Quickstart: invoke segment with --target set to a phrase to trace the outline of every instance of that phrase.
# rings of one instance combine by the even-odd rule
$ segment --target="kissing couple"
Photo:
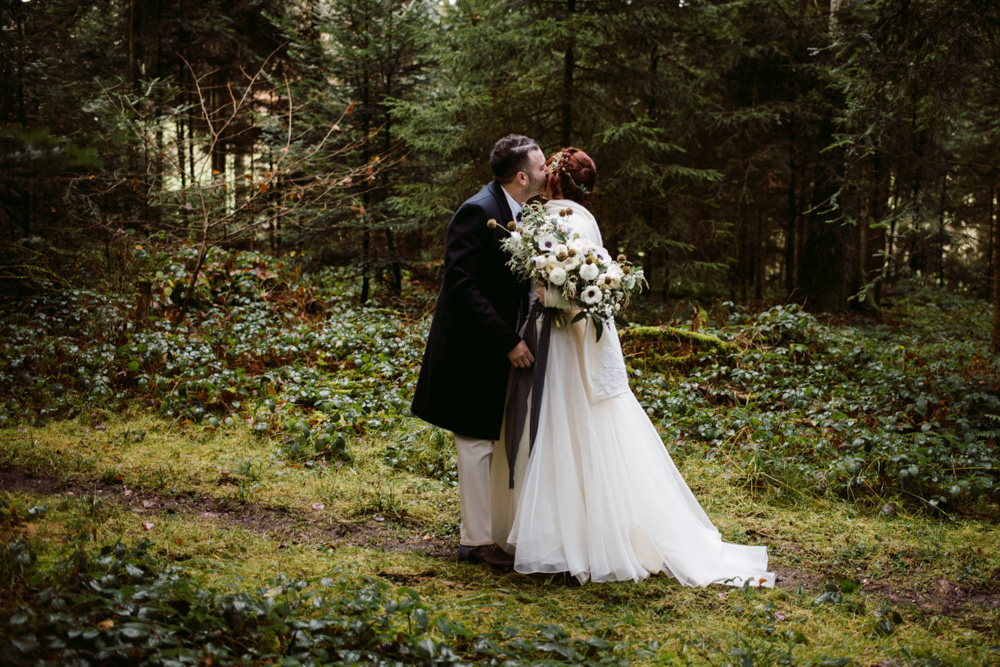
[[[678,472],[657,431],[629,387],[625,362],[613,322],[607,322],[600,337],[587,318],[572,318],[575,306],[554,290],[541,288],[515,277],[503,247],[508,221],[518,221],[526,201],[541,196],[546,212],[599,248],[603,245],[600,229],[586,206],[594,193],[597,171],[593,160],[579,148],[562,148],[547,159],[536,142],[519,134],[500,138],[489,156],[494,179],[460,206],[447,227],[444,272],[412,406],[415,416],[455,433],[461,507],[459,559],[527,573],[569,572],[581,582],[639,580],[662,571],[685,585],[774,586],[774,574],[767,571],[767,547],[726,544]],[[535,340],[534,328],[544,311],[569,311],[565,326],[551,328],[548,339]],[[544,376],[525,397],[511,390],[518,378],[533,372]],[[532,429],[513,428],[515,411],[532,422]],[[544,368],[535,367],[536,358],[545,359]]]

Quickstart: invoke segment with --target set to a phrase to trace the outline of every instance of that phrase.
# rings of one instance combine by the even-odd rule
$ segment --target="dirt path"
[[[192,492],[173,494],[156,493],[94,478],[79,477],[63,478],[25,467],[0,467],[0,489],[25,492],[37,495],[87,496],[93,494],[125,508],[138,515],[158,515],[181,514],[224,525],[240,527],[278,541],[279,547],[294,544],[328,545],[332,547],[348,545],[389,550],[420,552],[431,556],[456,560],[455,540],[432,537],[426,527],[411,523],[392,522],[374,515],[347,521],[339,519],[326,509],[309,512],[284,507],[252,503],[238,506],[226,500]]]
[[[447,560],[456,560],[455,538],[435,538],[426,527],[412,523],[387,521],[375,515],[349,521],[339,519],[324,509],[310,513],[281,506],[251,504],[236,506],[224,500],[191,492],[172,495],[125,488],[122,484],[84,477],[63,478],[25,467],[10,466],[0,468],[0,489],[42,495],[81,496],[94,494],[140,515],[158,516],[172,514],[182,514],[223,525],[240,527],[278,541],[279,547],[294,544],[328,545],[333,548],[348,545],[396,551],[409,551]],[[893,604],[911,604],[925,612],[956,616],[984,609],[1000,609],[1000,590],[968,590],[947,579],[940,579],[935,589],[921,591],[891,584],[873,573],[861,590]],[[833,576],[817,571],[775,566],[777,586],[792,590],[802,587],[804,591],[819,593]]]

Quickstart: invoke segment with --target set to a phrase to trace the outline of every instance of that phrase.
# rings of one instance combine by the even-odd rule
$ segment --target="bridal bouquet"
[[[569,228],[561,219],[571,213],[571,209],[563,209],[556,215],[548,214],[541,204],[533,203],[523,209],[520,223],[508,223],[509,236],[502,242],[502,247],[512,255],[508,263],[517,278],[537,281],[562,295],[572,306],[580,311],[572,321],[576,322],[588,317],[594,322],[597,339],[601,337],[604,324],[612,321],[615,315],[633,294],[637,293],[645,282],[642,269],[627,262],[624,255],[619,255],[616,262],[605,248],[597,246],[578,233]]]

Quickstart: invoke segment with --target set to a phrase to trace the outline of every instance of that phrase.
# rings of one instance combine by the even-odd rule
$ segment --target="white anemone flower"
[[[599,274],[599,267],[594,263],[585,263],[580,267],[579,274],[583,279],[589,282],[595,280]]]
[[[579,254],[575,254],[577,255],[570,256],[563,260],[563,265],[567,271],[571,271],[579,267],[582,261]]]
[[[598,284],[602,283],[613,289],[618,289],[622,283],[623,274],[617,264],[612,264],[606,272],[603,277],[599,277]]]
[[[549,233],[538,236],[537,243],[539,248],[548,251],[552,251],[559,243],[559,239],[554,235]]]
[[[592,285],[584,289],[580,296],[581,300],[588,305],[592,305],[601,301],[603,295],[600,289]]]
[[[566,270],[561,267],[557,266],[550,270],[548,276],[550,283],[556,286],[561,286],[566,282],[567,278]]]

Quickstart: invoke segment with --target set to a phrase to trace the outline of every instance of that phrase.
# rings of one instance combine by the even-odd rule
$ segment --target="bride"
[[[612,323],[597,342],[593,326],[585,320],[552,328],[537,433],[530,456],[526,432],[515,456],[513,491],[508,489],[508,462],[502,446],[495,449],[491,477],[494,537],[498,545],[514,554],[516,571],[524,573],[569,572],[581,582],[638,580],[663,571],[689,587],[720,583],[738,586],[774,586],[774,573],[768,572],[766,547],[726,544],[676,469],[658,433],[628,386],[623,353]],[[595,219],[585,206],[594,185],[596,170],[591,158],[577,148],[565,148],[547,160],[546,209],[599,247],[604,245]],[[546,306],[567,309],[572,306],[551,289],[542,295]]]

